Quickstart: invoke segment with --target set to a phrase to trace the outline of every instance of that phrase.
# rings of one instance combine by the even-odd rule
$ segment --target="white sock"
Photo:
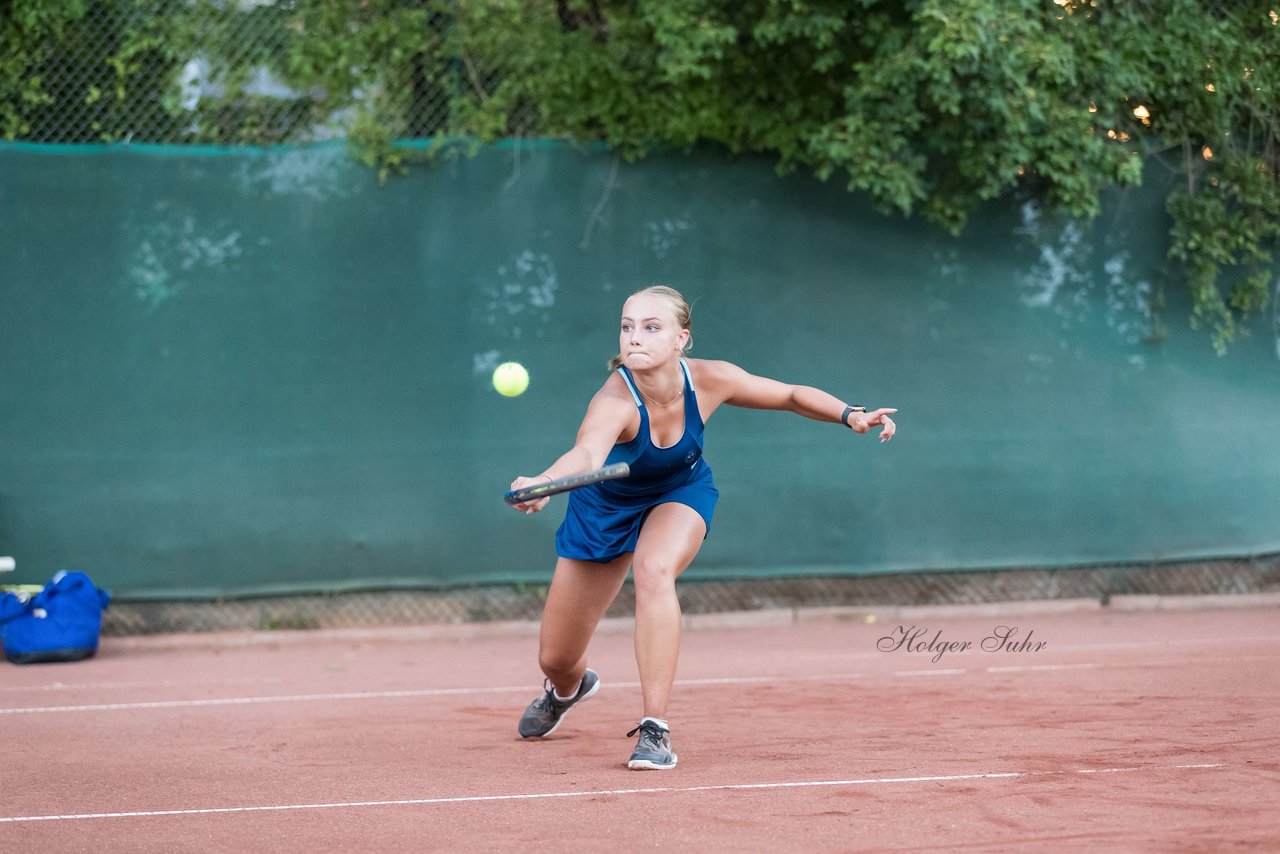
[[[641,722],[642,724],[647,721],[656,724],[665,730],[670,731],[670,726],[666,720],[650,716],[645,716]]]
[[[581,686],[581,679],[580,681],[569,694],[568,696],[562,696],[553,688],[553,697],[560,702],[566,702],[572,700],[576,695]]]

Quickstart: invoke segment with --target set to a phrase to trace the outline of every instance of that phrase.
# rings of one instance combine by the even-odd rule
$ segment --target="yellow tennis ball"
[[[494,371],[492,377],[493,388],[501,394],[508,397],[517,397],[527,389],[529,382],[529,376],[527,370],[520,364],[516,362],[506,362],[498,366]]]

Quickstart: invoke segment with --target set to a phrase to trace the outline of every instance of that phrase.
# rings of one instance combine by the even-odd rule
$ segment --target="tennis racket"
[[[508,491],[504,494],[504,500],[511,506],[569,491],[592,483],[628,477],[630,473],[628,463],[616,463],[587,472],[563,477],[514,490]]]

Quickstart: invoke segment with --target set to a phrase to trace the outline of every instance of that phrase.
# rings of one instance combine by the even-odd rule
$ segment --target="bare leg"
[[[623,585],[632,556],[627,554],[607,564],[560,558],[557,563],[544,608],[540,634],[539,665],[561,696],[567,696],[576,688],[586,669],[586,651],[595,628]]]
[[[681,636],[681,612],[674,581],[690,564],[700,548],[706,533],[706,526],[701,516],[685,504],[667,503],[656,506],[646,519],[634,555],[633,568],[636,600],[635,652],[641,681],[645,715],[665,719],[671,687],[675,677]]]

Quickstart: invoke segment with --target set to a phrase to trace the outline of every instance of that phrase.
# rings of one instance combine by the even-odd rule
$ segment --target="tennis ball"
[[[492,376],[492,384],[496,391],[507,397],[517,397],[527,389],[529,382],[529,376],[527,370],[520,364],[516,362],[505,362],[495,369]]]

